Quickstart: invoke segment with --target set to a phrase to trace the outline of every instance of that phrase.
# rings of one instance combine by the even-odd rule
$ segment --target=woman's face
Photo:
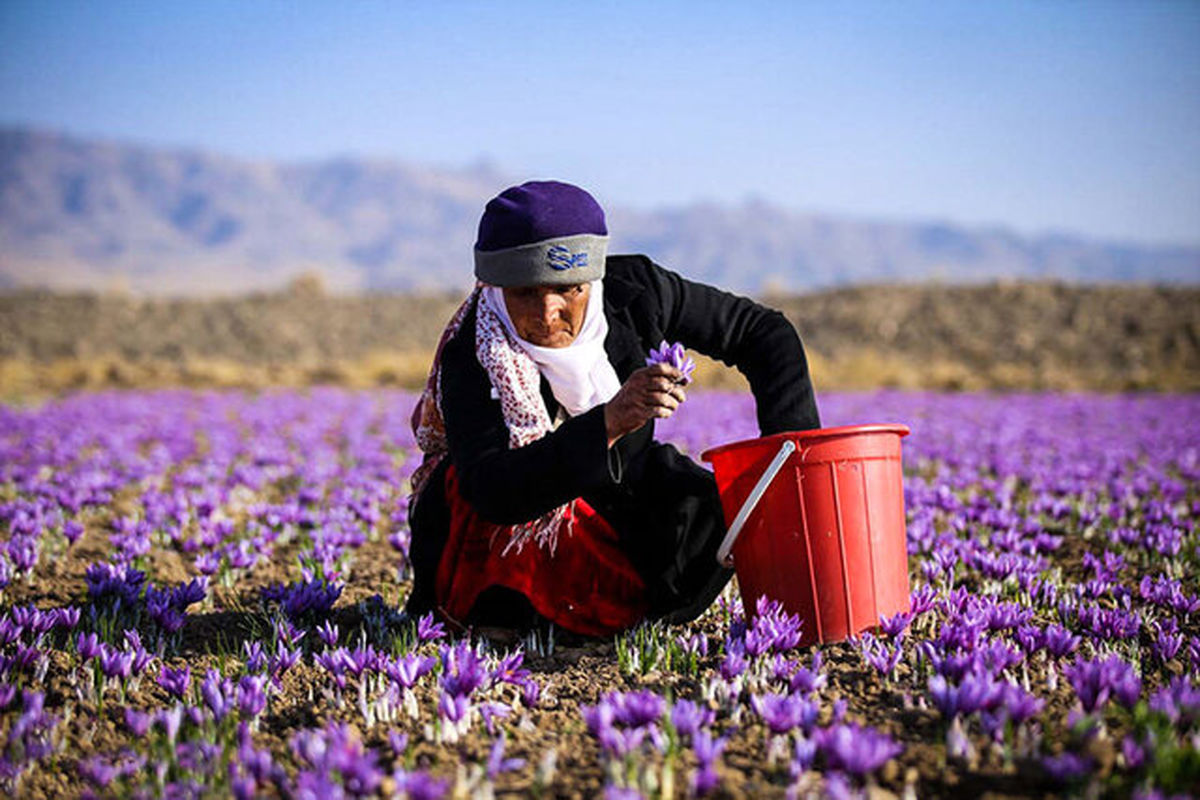
[[[519,336],[526,341],[537,346],[555,348],[567,347],[573,342],[582,327],[590,293],[590,283],[562,286],[507,287],[502,290],[508,313]]]

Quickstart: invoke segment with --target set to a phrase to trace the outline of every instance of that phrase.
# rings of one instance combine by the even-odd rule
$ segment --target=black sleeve
[[[663,328],[669,341],[676,341],[736,368],[746,376],[755,398],[760,432],[765,435],[791,430],[806,430],[821,427],[806,358],[799,335],[783,314],[750,300],[683,277],[644,258],[647,280],[663,311]]]
[[[569,420],[537,441],[511,450],[499,399],[490,398],[491,384],[472,347],[456,337],[443,350],[441,398],[451,460],[456,469],[464,497],[483,518],[498,524],[514,524],[529,521],[564,503],[612,483],[603,404]]]

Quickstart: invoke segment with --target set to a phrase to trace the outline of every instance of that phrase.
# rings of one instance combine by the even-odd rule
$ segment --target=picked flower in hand
[[[685,354],[685,349],[681,343],[668,344],[664,339],[656,350],[652,348],[646,361],[647,366],[660,363],[668,364],[680,370],[683,374],[682,383],[687,384],[692,381],[692,375],[695,369],[695,362]]]

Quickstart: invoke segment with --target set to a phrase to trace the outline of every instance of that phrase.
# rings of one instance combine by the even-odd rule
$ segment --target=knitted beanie
[[[603,210],[589,193],[571,184],[553,181],[531,181],[505,190],[487,204],[481,219],[474,251],[476,277],[485,283],[499,287],[573,284],[589,282],[603,277],[608,236]]]

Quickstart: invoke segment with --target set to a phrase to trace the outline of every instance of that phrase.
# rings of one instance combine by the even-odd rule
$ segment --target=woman
[[[412,615],[434,609],[450,623],[524,626],[542,617],[578,634],[606,636],[649,618],[684,623],[706,609],[733,574],[714,560],[726,528],[713,476],[669,445],[653,441],[653,420],[671,416],[686,398],[681,371],[668,364],[645,365],[648,351],[666,339],[734,365],[750,380],[762,434],[820,427],[800,337],[782,315],[741,297],[684,279],[641,256],[606,256],[607,232],[603,211],[586,191],[562,182],[530,182],[508,189],[486,204],[475,249],[476,286],[442,335],[426,389],[412,420],[426,460],[413,476],[412,537],[414,588],[406,609]]]

